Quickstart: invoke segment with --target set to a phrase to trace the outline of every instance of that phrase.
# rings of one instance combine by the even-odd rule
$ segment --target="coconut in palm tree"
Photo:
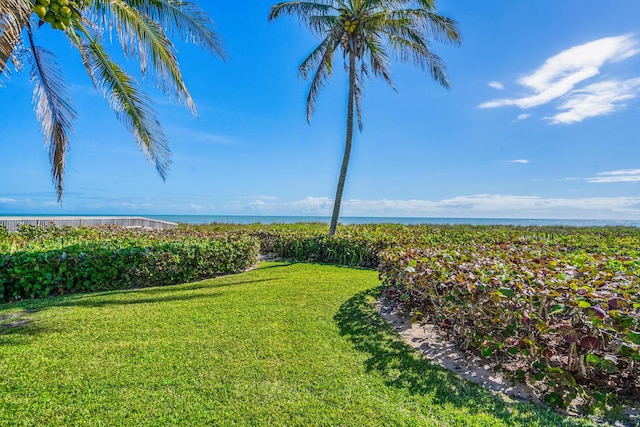
[[[194,44],[215,55],[223,57],[222,41],[215,31],[213,21],[196,3],[187,1],[153,0],[1,0],[0,5],[0,73],[6,73],[11,65],[19,69],[25,59],[31,66],[31,79],[34,84],[34,108],[49,150],[53,178],[60,202],[63,195],[63,175],[69,140],[77,114],[61,70],[54,55],[38,43],[39,37],[46,37],[52,31],[61,31],[78,50],[83,64],[95,87],[109,103],[118,118],[133,135],[139,147],[164,180],[170,164],[170,153],[168,142],[149,97],[140,90],[136,81],[112,59],[104,45],[103,40],[117,39],[126,57],[138,59],[143,77],[150,77],[157,87],[196,113],[196,107],[185,84],[177,61],[175,47],[167,34],[177,35],[185,42]]]

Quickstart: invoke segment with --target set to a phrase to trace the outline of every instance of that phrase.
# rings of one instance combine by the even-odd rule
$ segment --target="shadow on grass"
[[[138,298],[116,299],[109,300],[101,299],[100,300],[84,299],[67,300],[54,305],[57,307],[95,307],[95,308],[111,306],[121,306],[143,304],[190,301],[201,299],[208,299],[221,296],[220,294],[207,294],[203,295],[198,294],[194,295],[159,296],[158,297]]]
[[[37,311],[33,310],[21,310],[23,311],[0,315],[0,348],[7,345],[18,345],[22,343],[21,338],[29,336],[37,336],[47,331],[33,323],[33,319],[29,316]]]
[[[241,275],[236,278],[228,279],[222,282],[205,280],[184,285],[171,285],[146,288],[137,288],[99,292],[62,295],[39,299],[26,300],[16,303],[0,305],[0,346],[13,343],[18,336],[35,336],[52,331],[37,327],[29,315],[37,312],[59,307],[73,307],[96,308],[115,306],[129,306],[133,305],[193,301],[201,299],[208,299],[223,296],[216,289],[240,285],[276,281],[280,278],[258,279],[244,279]],[[2,313],[3,309],[13,307],[21,307],[20,312]],[[207,291],[202,293],[192,293],[199,290]]]
[[[279,268],[288,267],[295,264],[295,262],[287,261],[264,261],[267,262],[277,262],[278,264],[266,266],[260,266],[256,269],[259,270],[263,270],[268,269]]]
[[[240,285],[267,282],[279,280],[282,278],[256,279],[245,279],[244,276],[233,275],[221,276],[201,280],[187,284],[169,285],[161,285],[149,287],[140,287],[127,290],[112,291],[89,295],[97,296],[113,294],[115,292],[119,293],[124,292],[139,292],[147,295],[154,294],[179,292],[192,290],[211,289],[223,288]],[[238,277],[234,280],[228,280],[234,276]],[[226,278],[224,281],[215,279],[222,279]]]
[[[433,394],[433,403],[441,405],[450,404],[456,407],[463,408],[471,414],[491,414],[509,424],[527,425],[531,424],[544,425],[553,419],[553,425],[566,426],[585,425],[580,420],[562,417],[548,409],[517,402],[507,402],[481,387],[460,378],[449,371],[429,361],[403,341],[393,328],[380,317],[375,308],[375,301],[380,293],[379,288],[357,294],[342,305],[334,317],[342,335],[350,339],[356,349],[369,355],[365,365],[367,372],[376,372],[382,376],[388,386],[406,389],[413,394]]]
[[[25,300],[15,304],[25,308],[29,311],[39,311],[55,307],[76,306],[97,307],[111,305],[121,305],[188,300],[210,297],[215,294],[200,295],[168,296],[172,294],[200,290],[210,290],[247,284],[267,282],[279,280],[281,278],[257,279],[242,280],[239,276],[238,279],[224,282],[212,282],[208,279],[183,285],[159,285],[147,287],[138,287],[126,289],[57,295],[45,298]],[[159,294],[164,296],[152,297]],[[103,298],[116,298],[107,300]],[[10,303],[3,306],[9,307]],[[2,306],[0,304],[0,313]]]

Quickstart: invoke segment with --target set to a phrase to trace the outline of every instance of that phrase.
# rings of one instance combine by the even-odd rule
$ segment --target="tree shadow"
[[[33,336],[38,335],[44,332],[43,328],[37,326],[29,315],[35,313],[37,310],[27,309],[16,312],[1,314],[0,317],[0,348],[7,345],[18,345],[20,342],[20,338],[27,336]]]
[[[583,420],[568,418],[555,413],[549,409],[526,403],[507,401],[485,389],[462,378],[424,358],[421,354],[404,342],[391,325],[384,321],[375,309],[375,300],[380,296],[380,289],[373,289],[355,295],[341,306],[334,318],[338,325],[341,335],[349,338],[356,350],[363,352],[369,356],[365,363],[366,372],[376,372],[381,375],[387,385],[408,390],[412,394],[424,395],[428,394],[433,396],[433,403],[440,405],[449,404],[459,408],[464,408],[469,414],[490,413],[507,424],[544,425],[551,419],[558,420],[553,425],[564,426],[574,426],[585,425]]]
[[[86,299],[67,300],[54,305],[57,307],[94,307],[121,306],[158,303],[190,301],[201,299],[208,299],[218,297],[222,295],[215,293],[211,293],[209,294],[183,295],[162,296],[154,297],[145,297],[130,299],[111,299],[107,300],[103,299],[95,300],[86,298]]]
[[[52,331],[38,326],[29,315],[37,312],[59,307],[74,307],[93,308],[174,302],[182,302],[216,298],[223,295],[217,289],[240,285],[276,281],[280,278],[256,279],[248,279],[242,276],[221,281],[203,281],[195,282],[185,285],[161,286],[146,288],[137,288],[99,292],[62,295],[39,299],[25,300],[17,303],[5,304],[0,305],[0,346],[18,343],[18,337],[24,337],[40,335]],[[4,308],[11,309],[12,306],[21,310],[2,313]]]

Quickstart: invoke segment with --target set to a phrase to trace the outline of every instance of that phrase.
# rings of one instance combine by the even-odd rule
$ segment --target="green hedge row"
[[[107,232],[108,239],[65,239],[78,241],[65,245],[49,243],[40,245],[41,249],[30,247],[26,249],[20,247],[19,240],[13,243],[16,250],[0,254],[0,299],[7,301],[78,292],[110,290],[181,283],[241,271],[257,263],[259,255],[259,243],[257,239],[247,236],[226,237],[200,234],[196,236],[173,236],[173,240],[164,238],[152,238],[140,232]]]
[[[324,231],[319,233],[290,230],[286,231],[265,229],[249,233],[261,241],[261,253],[266,254],[273,254],[277,256],[303,262],[317,262],[369,268],[376,268],[379,263],[378,253],[384,248],[388,246],[388,242],[384,239],[376,236],[369,236],[361,234],[348,234],[342,233],[336,236],[328,237]]]

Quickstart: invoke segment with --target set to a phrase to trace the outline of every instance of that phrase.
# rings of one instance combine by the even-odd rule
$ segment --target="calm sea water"
[[[351,224],[391,223],[408,225],[423,224],[439,224],[498,225],[535,226],[547,226],[554,225],[581,227],[606,226],[617,226],[640,227],[640,220],[586,220],[564,219],[507,219],[485,218],[422,218],[400,217],[341,217],[339,222],[346,225]],[[286,223],[290,224],[315,222],[322,223],[330,223],[330,217],[320,216],[233,216],[211,215],[145,215],[145,217],[180,223],[195,224],[224,223],[229,224],[248,224],[259,223],[263,224]]]
[[[413,217],[347,217],[340,217],[340,224],[380,224],[389,223],[409,225],[425,224],[446,225],[504,225],[527,226],[567,226],[580,227],[611,226],[640,227],[640,220],[595,220],[573,219],[520,219],[498,218],[435,218]],[[253,216],[231,215],[116,215],[62,215],[28,214],[6,215],[0,214],[0,219],[7,216],[16,217],[28,217],[35,216],[55,218],[57,216],[72,217],[76,216],[89,217],[107,216],[111,217],[126,216],[139,216],[179,223],[194,224],[209,224],[213,223],[234,224],[253,224],[257,223],[264,224],[285,223],[289,224],[302,223],[330,223],[330,217],[326,216]]]

